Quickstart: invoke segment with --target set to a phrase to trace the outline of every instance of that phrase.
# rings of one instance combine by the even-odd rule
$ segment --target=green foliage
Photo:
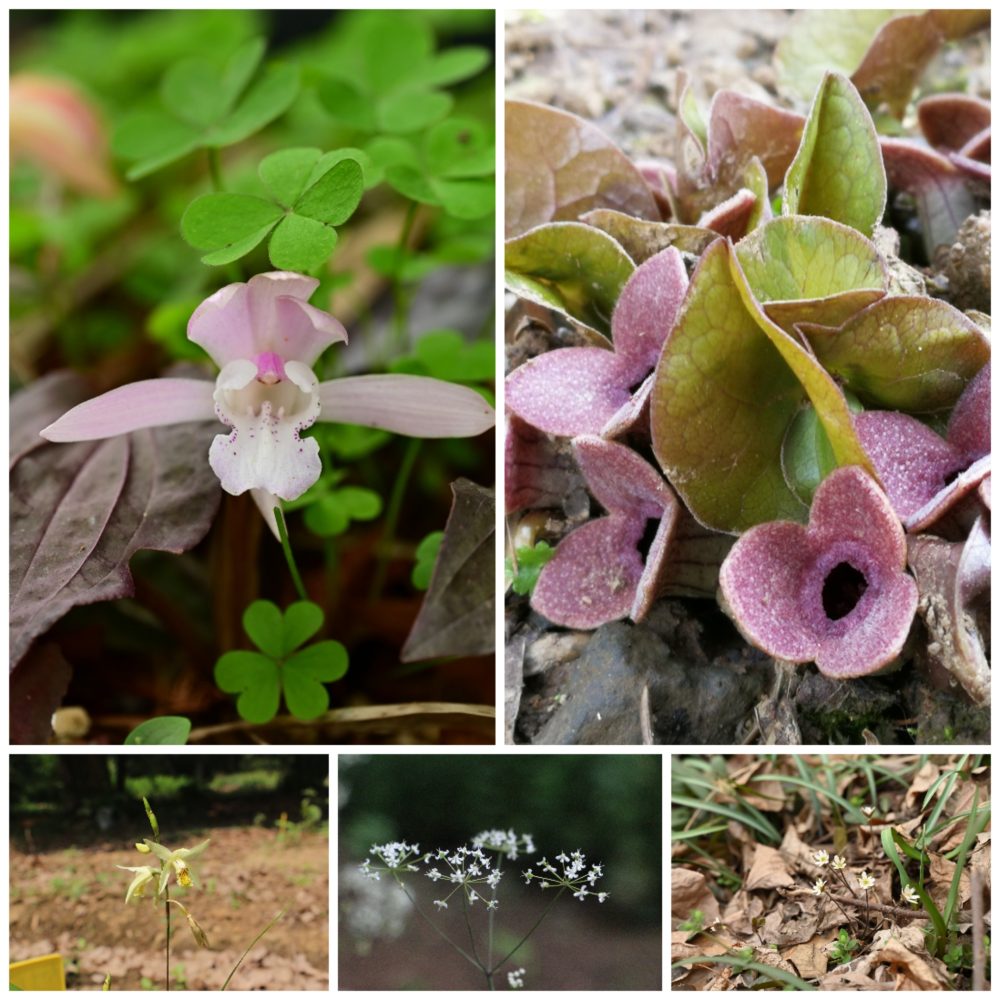
[[[422,335],[417,341],[413,353],[395,359],[389,363],[389,370],[393,372],[427,376],[459,383],[490,382],[495,376],[495,346],[491,340],[467,341],[455,330],[437,330]]]
[[[185,745],[192,727],[189,719],[177,716],[162,716],[147,720],[136,727],[127,735],[124,741],[124,745]]]
[[[860,946],[860,942],[852,937],[846,928],[841,928],[836,939],[829,948],[830,958],[835,965],[847,963],[853,958],[853,954]]]
[[[545,541],[540,541],[535,543],[533,547],[524,547],[516,549],[516,560],[506,560],[506,572],[515,593],[522,595],[528,595],[532,593],[542,569],[555,554],[555,550]],[[514,567],[516,561],[516,571]]]
[[[678,925],[678,929],[693,935],[699,933],[704,927],[705,919],[705,915],[703,911],[696,909],[691,911],[687,919]]]
[[[346,222],[357,208],[364,190],[364,169],[354,151],[341,150],[325,154],[314,148],[292,148],[273,153],[260,162],[258,175],[272,197],[267,199],[248,194],[217,192],[200,196],[189,205],[181,221],[182,236],[196,249],[210,251],[202,257],[203,264],[216,265],[228,264],[250,252],[269,236],[269,257],[275,268],[305,272],[318,268],[328,258],[337,242],[336,227]]]
[[[416,133],[446,116],[453,106],[453,98],[441,88],[472,77],[485,68],[489,61],[489,51],[475,46],[458,47],[436,54],[433,31],[425,18],[399,12],[377,11],[355,17],[342,37],[337,59],[330,62],[326,78],[319,83],[318,95],[325,110],[337,124],[366,133]]]
[[[287,65],[271,67],[250,86],[266,50],[266,40],[257,37],[238,48],[222,68],[207,58],[198,56],[184,59],[170,67],[160,84],[160,108],[135,113],[124,121],[115,132],[112,144],[116,154],[134,163],[126,175],[131,180],[142,178],[200,148],[221,148],[245,140],[287,110],[299,90],[299,68]]]
[[[312,532],[323,537],[331,537],[343,534],[349,527],[352,521],[372,521],[381,514],[383,507],[382,499],[378,493],[370,489],[356,486],[345,486],[331,489],[320,496],[306,508],[304,519],[307,526]]]
[[[324,713],[329,705],[329,695],[323,684],[340,679],[348,670],[348,656],[343,644],[330,639],[299,648],[323,626],[324,614],[318,606],[306,600],[289,605],[284,614],[270,601],[255,601],[246,610],[243,617],[244,629],[260,651],[233,651],[224,654],[216,663],[215,678],[220,690],[238,695],[237,710],[246,721],[261,724],[269,721],[277,714],[282,694],[290,714],[307,721]]]
[[[431,578],[444,535],[444,531],[436,531],[427,535],[418,545],[415,554],[416,559],[414,567],[411,573],[411,580],[414,587],[419,590],[425,590],[429,587]]]

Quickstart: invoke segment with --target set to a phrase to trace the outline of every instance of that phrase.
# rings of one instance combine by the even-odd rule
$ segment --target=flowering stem
[[[509,960],[510,960],[534,932],[545,918],[552,907],[565,890],[565,886],[561,886],[556,894],[537,920],[528,931],[512,949],[498,962],[490,970],[491,974],[496,972],[500,968]]]
[[[466,951],[458,945],[433,922],[423,910],[417,901],[402,882],[398,882],[401,889],[414,906],[416,910],[423,920],[447,943],[458,953],[468,960],[473,965],[482,970],[483,968],[482,964]]]
[[[165,893],[166,936],[165,959],[166,957],[165,979],[165,990],[170,992],[170,950],[171,928],[171,913],[169,891],[169,886],[165,886]]]
[[[391,548],[408,482],[422,443],[421,438],[410,438],[399,467],[387,508],[382,538],[379,547],[379,556],[369,596],[370,603],[374,603],[380,596],[384,585]]]
[[[306,601],[308,597],[298,570],[290,544],[282,509],[276,506],[274,512],[281,543],[296,592],[301,600]]]

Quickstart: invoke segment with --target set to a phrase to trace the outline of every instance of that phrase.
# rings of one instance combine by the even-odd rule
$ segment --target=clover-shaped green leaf
[[[329,694],[323,685],[342,678],[348,667],[348,655],[343,645],[331,639],[299,648],[322,627],[324,616],[322,610],[312,602],[302,601],[290,605],[283,614],[271,601],[255,601],[246,609],[243,619],[244,629],[260,651],[233,651],[224,654],[216,663],[215,678],[220,690],[238,695],[237,710],[246,721],[258,724],[269,722],[277,713],[283,692],[288,711],[297,718],[308,720],[321,716],[329,707]]]
[[[321,103],[331,118],[340,125],[366,132],[414,134],[439,121],[448,114],[454,103],[452,96],[440,88],[476,75],[488,65],[491,56],[486,49],[474,46],[457,47],[436,55],[433,31],[425,21],[397,11],[389,12],[371,12],[355,20],[349,45],[318,85],[317,92]]]
[[[459,383],[488,382],[494,378],[496,351],[492,340],[480,340],[469,342],[458,332],[453,330],[438,330],[421,335],[416,344],[413,353],[393,360],[389,365],[390,371],[397,373],[421,375]]]
[[[353,486],[347,486],[332,490],[320,497],[306,509],[305,520],[307,527],[316,534],[327,537],[343,534],[353,521],[367,521],[372,520],[381,514],[383,505],[379,494],[369,489]]]
[[[513,590],[520,595],[530,595],[533,591],[542,570],[555,554],[555,550],[546,541],[538,541],[531,547],[524,547],[516,549],[516,571],[514,567],[514,560],[507,559],[505,569]]]
[[[381,142],[368,149],[373,156],[385,161],[385,179],[391,186],[410,199],[425,204],[441,207],[454,218],[473,220],[488,216],[493,212],[495,187],[493,178],[495,151],[491,137],[482,124],[473,119],[450,118],[429,129],[418,146],[400,140],[390,143]]]
[[[182,60],[169,69],[161,82],[160,95],[162,108],[138,112],[126,119],[114,134],[113,147],[118,156],[134,162],[127,172],[128,179],[137,180],[200,148],[221,148],[244,140],[287,110],[298,92],[299,74],[297,66],[281,65],[269,67],[255,83],[250,84],[264,54],[266,42],[259,38],[247,42],[231,56],[223,69],[200,57]]]
[[[357,208],[364,190],[364,170],[360,160],[342,150],[325,154],[314,148],[294,148],[273,153],[262,161],[257,172],[272,196],[271,200],[247,194],[221,192],[202,195],[189,204],[180,224],[184,239],[197,249],[210,251],[201,258],[205,264],[222,265],[242,257],[270,235],[269,258],[276,268],[304,272],[316,269],[328,258],[337,241],[336,227],[346,222]]]

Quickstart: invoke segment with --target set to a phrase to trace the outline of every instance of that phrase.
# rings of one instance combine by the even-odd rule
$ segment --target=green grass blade
[[[672,968],[704,963],[730,966],[741,971],[752,970],[774,981],[795,989],[803,991],[815,991],[817,987],[792,974],[764,963],[728,956],[711,956],[705,955],[686,958],[673,963]]]

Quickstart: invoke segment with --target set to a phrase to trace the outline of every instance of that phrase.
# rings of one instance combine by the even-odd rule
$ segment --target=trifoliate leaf
[[[315,220],[294,213],[286,216],[276,228],[269,244],[269,257],[272,264],[281,270],[308,272],[320,267],[333,250],[338,238],[335,230]]]
[[[291,714],[301,719],[310,720],[322,715],[329,706],[329,695],[322,682],[333,682],[343,677],[348,668],[348,653],[340,642],[329,640],[305,648],[286,659],[282,668],[282,685],[286,703]]]
[[[240,716],[248,722],[262,724],[270,721],[277,713],[280,702],[280,689],[279,668],[276,660],[259,652],[245,651],[233,651],[225,654],[217,661],[214,673],[216,683],[223,692],[239,695],[236,707]]]
[[[282,216],[282,209],[272,202],[250,195],[225,192],[202,195],[189,205],[181,220],[181,233],[185,240],[196,249],[211,251],[209,255],[203,259],[205,263],[222,264],[238,259],[262,241]]]
[[[278,151],[264,158],[258,166],[258,175],[275,199],[287,208],[293,207],[308,185],[314,169],[322,154],[321,150],[313,148],[292,148]]]
[[[374,106],[369,98],[354,85],[345,80],[326,78],[320,82],[317,91],[321,103],[326,111],[336,123],[367,132],[374,132],[377,127]]]
[[[378,127],[383,131],[407,134],[420,131],[445,117],[453,106],[453,98],[445,92],[430,90],[416,90],[388,95],[378,102],[376,113]]]

